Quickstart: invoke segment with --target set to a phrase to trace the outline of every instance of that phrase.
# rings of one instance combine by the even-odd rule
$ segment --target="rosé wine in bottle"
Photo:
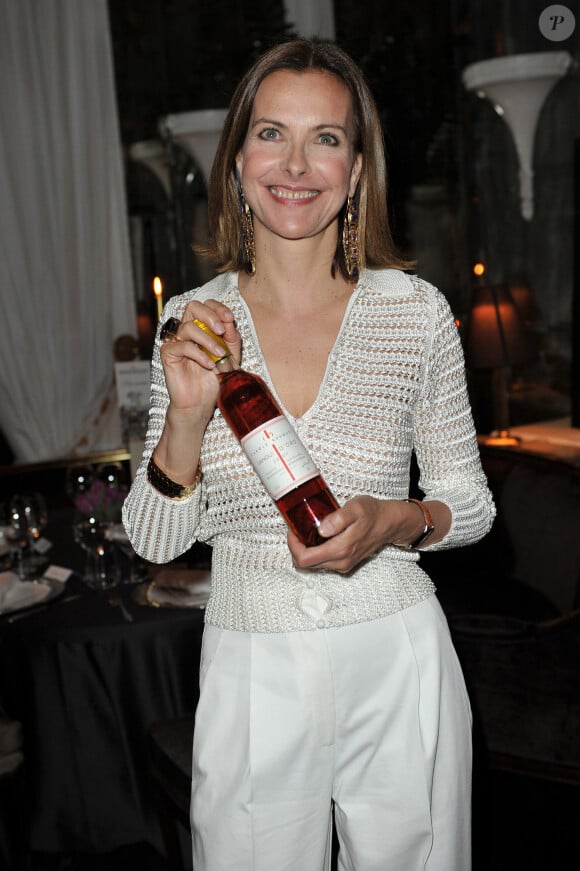
[[[223,346],[226,353],[220,357],[207,353],[215,363],[220,386],[217,403],[224,418],[238,439],[252,466],[290,528],[307,547],[323,543],[325,539],[318,534],[318,527],[325,516],[340,508],[310,455],[264,382],[259,376],[237,367],[225,342],[198,319],[194,321]]]

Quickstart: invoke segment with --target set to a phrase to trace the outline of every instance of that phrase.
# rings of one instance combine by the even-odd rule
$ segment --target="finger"
[[[343,532],[356,521],[357,515],[352,506],[347,503],[346,505],[334,512],[326,516],[322,521],[318,528],[319,534],[325,538],[331,538]]]
[[[195,363],[207,370],[213,370],[214,366],[213,362],[199,345],[193,341],[187,340],[180,336],[177,336],[164,342],[161,346],[160,351],[160,355],[162,363],[169,366],[190,361]]]
[[[183,322],[197,319],[203,322],[215,333],[221,336],[234,322],[234,316],[232,311],[224,304],[212,299],[202,302],[196,301],[192,301],[186,306],[183,316]]]
[[[220,319],[219,322],[220,330],[216,333],[221,336],[227,344],[235,359],[239,361],[241,353],[241,336],[236,326],[234,314],[227,306],[214,300],[209,299],[206,304]],[[206,324],[213,329],[210,323]],[[204,321],[202,316],[200,320]]]
[[[288,544],[293,560],[295,567],[308,569],[327,568],[335,555],[332,547],[329,542],[316,546],[306,547],[297,537],[292,531],[288,531]]]
[[[203,326],[203,322],[199,319],[193,320],[184,320],[180,322],[176,331],[175,326],[175,320],[171,319],[163,325],[161,332],[164,339],[164,344],[173,344],[177,342],[190,345],[190,350],[192,345],[196,348],[201,348],[208,355],[212,356],[212,365],[218,359],[230,354],[229,346],[222,339],[212,332],[208,332]],[[199,359],[198,354],[187,354],[194,359]]]
[[[197,303],[187,305],[177,335],[178,339],[194,341],[206,350],[216,358],[224,357],[224,353],[233,355],[235,359],[239,361],[241,354],[241,337],[233,320],[229,320],[225,323],[216,319],[211,308]],[[233,315],[228,308],[220,304],[219,309],[233,318]]]

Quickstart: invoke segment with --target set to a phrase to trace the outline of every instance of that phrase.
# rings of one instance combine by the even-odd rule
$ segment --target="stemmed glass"
[[[69,466],[66,471],[65,476],[65,491],[67,495],[74,504],[77,497],[89,489],[94,479],[94,474],[91,466],[84,466]]]
[[[122,583],[129,585],[139,584],[146,580],[146,565],[137,555],[121,523],[114,525],[109,533],[111,542],[116,546],[124,558],[124,562],[127,564],[128,570],[122,573]]]
[[[95,590],[107,590],[119,584],[119,571],[115,555],[108,536],[110,525],[107,521],[100,521],[89,515],[81,519],[77,519],[73,525],[73,534],[75,542],[81,546],[87,555],[87,560],[83,580],[88,587]]]
[[[119,490],[123,489],[125,485],[125,476],[122,465],[116,462],[101,464],[97,470],[97,478],[102,481],[109,487]]]
[[[109,539],[118,550],[124,558],[124,563],[127,567],[127,572],[122,572],[122,584],[139,584],[146,578],[143,561],[139,560],[126,534],[121,522],[112,524],[109,533]],[[98,478],[109,486],[118,490],[122,490],[125,484],[125,475],[121,464],[116,463],[102,465],[98,471]]]
[[[45,560],[41,557],[34,557],[34,547],[47,523],[47,511],[44,498],[39,492],[28,495],[15,494],[9,502],[8,511],[8,526],[5,532],[7,538],[15,544],[18,557],[18,574],[21,581],[34,580],[33,574]]]
[[[95,472],[91,467],[73,467],[68,470],[65,485],[67,493],[75,505],[75,513],[73,523],[73,534],[75,542],[81,546],[87,555],[83,582],[92,589],[103,590],[116,586],[120,579],[120,570],[117,551],[112,542],[111,532],[115,527],[124,488],[122,464],[110,463],[99,466]]]

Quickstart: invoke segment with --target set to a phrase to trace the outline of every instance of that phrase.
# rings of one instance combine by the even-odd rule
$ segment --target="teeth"
[[[270,187],[273,194],[281,198],[292,200],[298,200],[312,198],[318,195],[318,190],[306,191],[292,191],[284,190],[274,187]]]

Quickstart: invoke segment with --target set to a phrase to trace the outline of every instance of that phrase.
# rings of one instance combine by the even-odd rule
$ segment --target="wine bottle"
[[[288,525],[306,546],[314,546],[324,541],[317,531],[322,519],[340,507],[312,458],[265,383],[260,377],[237,366],[226,343],[205,324],[196,319],[195,323],[215,339],[225,349],[222,358],[206,352],[215,364],[220,385],[217,403],[224,418],[239,441],[251,464]]]

